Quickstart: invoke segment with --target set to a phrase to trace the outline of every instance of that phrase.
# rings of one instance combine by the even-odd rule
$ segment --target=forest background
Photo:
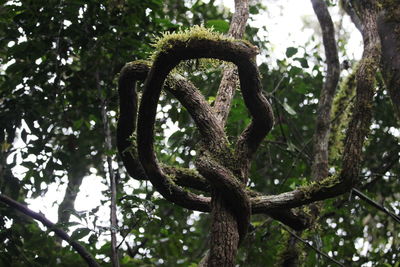
[[[117,153],[116,130],[119,113],[117,84],[120,71],[127,62],[149,58],[154,49],[152,45],[163,32],[176,32],[199,24],[221,33],[228,33],[232,10],[219,1],[150,0],[146,1],[52,1],[1,1],[0,18],[0,193],[43,214],[93,255],[102,266],[112,265],[112,244],[109,232],[115,232],[121,266],[196,266],[208,248],[210,219],[208,214],[183,209],[164,200],[147,181],[137,181],[128,176]],[[264,94],[272,104],[275,115],[275,126],[261,144],[250,168],[250,188],[268,195],[283,193],[308,184],[313,162],[313,139],[319,96],[327,74],[321,29],[309,1],[284,1],[250,1],[250,15],[244,38],[259,48],[260,53],[257,57]],[[364,157],[361,165],[360,182],[354,188],[366,196],[362,200],[354,191],[325,201],[313,226],[301,233],[303,241],[297,241],[304,266],[327,266],[333,257],[345,265],[356,262],[358,266],[398,266],[399,258],[400,168],[399,123],[381,74],[378,71],[375,87],[372,121],[367,142],[363,145]],[[2,201],[0,205],[0,261],[1,265],[26,266],[81,265],[83,261],[59,235]],[[333,109],[329,173],[338,173],[346,125],[354,98],[354,81],[354,76],[362,51],[361,36],[337,1],[327,1],[335,26],[341,74]],[[155,142],[158,157],[162,162],[183,167],[193,167],[199,135],[189,114],[170,94],[163,94],[158,107]],[[253,215],[248,235],[241,245],[236,260],[240,266],[270,266],[279,262],[295,232],[267,215]],[[187,75],[202,91],[207,101],[213,104],[221,75],[221,66],[199,71],[197,63],[191,63]],[[225,128],[228,135],[237,138],[251,119],[239,92],[232,100],[232,109]],[[110,188],[110,179],[116,180],[117,226],[110,227],[109,208],[113,192]],[[300,11],[300,2],[310,11]],[[345,102],[340,102],[340,92],[346,96]]]

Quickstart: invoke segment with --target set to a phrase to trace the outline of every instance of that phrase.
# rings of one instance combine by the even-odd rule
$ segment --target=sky
[[[272,45],[272,58],[284,58],[285,54],[286,48],[292,46],[303,46],[309,40],[312,35],[315,35],[315,28],[304,25],[304,21],[314,23],[310,26],[318,26],[316,17],[310,0],[269,0],[267,1],[262,1],[268,11],[255,16],[253,15],[254,21],[249,21],[250,25],[260,28],[266,26],[267,32],[262,31],[258,33],[267,37],[266,38]],[[360,60],[362,51],[362,39],[361,35],[351,22],[349,17],[346,14],[343,18],[343,27],[346,31],[351,32],[347,47],[348,55],[351,59]],[[333,21],[339,21],[341,17],[339,7],[335,6],[329,8]],[[234,0],[219,0],[218,2],[228,7],[233,11],[234,9]]]

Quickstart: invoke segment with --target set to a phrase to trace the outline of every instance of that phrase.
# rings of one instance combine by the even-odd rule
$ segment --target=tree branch
[[[363,24],[360,18],[354,8],[353,4],[351,0],[342,0],[342,6],[343,8],[350,17],[352,21],[358,30],[361,32],[363,31]]]
[[[128,173],[132,177],[138,180],[146,180],[147,177],[138,159],[136,144],[132,142],[131,136],[135,134],[137,117],[138,103],[136,88],[136,81],[144,81],[146,78],[150,68],[149,63],[141,62],[129,62],[122,69],[119,78],[118,90],[119,96],[119,115],[117,127],[117,147],[119,154]]]
[[[188,111],[195,122],[205,144],[210,147],[211,150],[220,150],[222,145],[226,145],[227,139],[226,135],[222,126],[214,114],[213,110],[198,89],[189,81],[180,75],[176,74],[170,74],[167,80],[168,89],[180,102]],[[168,82],[169,78],[170,82]]]
[[[265,196],[265,195],[260,196],[251,198],[252,209],[252,213],[263,213],[268,212],[272,210],[282,209],[286,209],[298,207],[303,205],[326,199],[335,197],[349,191],[351,189],[344,182],[340,182],[336,177],[330,177],[323,180],[315,182],[308,186],[298,188],[292,191],[287,192],[276,195]]]
[[[44,225],[53,231],[59,237],[69,243],[86,262],[89,266],[94,267],[98,267],[100,266],[96,261],[92,255],[80,244],[76,241],[72,240],[70,236],[64,231],[56,227],[55,224],[50,221],[42,215],[31,210],[25,206],[10,198],[0,193],[0,201],[15,209],[24,214],[34,219],[40,221]]]
[[[120,107],[120,115],[118,123],[117,138],[118,149],[128,173],[134,178],[141,177],[144,179],[148,179],[137,157],[136,145],[131,143],[135,140],[128,140],[135,130],[136,111],[135,107],[137,99],[134,85],[137,80],[145,80],[150,69],[150,62],[130,62],[122,69],[119,81]],[[206,179],[193,170],[162,165],[160,167],[167,176],[172,177],[174,183],[181,186],[185,186],[206,192],[210,192],[210,186]],[[278,210],[271,211],[268,206],[265,213],[286,224],[295,229],[302,229],[306,228],[308,224],[308,219],[301,216],[290,211]],[[183,81],[181,76],[180,81],[173,80],[175,76],[171,76],[168,78],[170,86],[165,87],[181,101],[182,101],[189,111],[193,109],[189,106],[199,105],[198,109],[204,107],[207,109],[208,103],[202,105],[198,103],[190,104],[190,99],[184,93],[186,85],[193,86],[187,81]],[[200,205],[201,211],[209,211],[210,207],[208,206],[210,202],[210,198],[202,198],[207,203]],[[195,92],[198,90],[191,89],[190,92]],[[200,99],[202,98],[196,95],[195,99]],[[199,208],[195,204],[192,209]],[[204,102],[203,99],[198,101]]]
[[[326,4],[323,0],[311,0],[314,11],[317,16],[321,28],[326,58],[327,70],[326,78],[321,91],[318,104],[316,126],[314,137],[314,156],[311,176],[313,180],[320,180],[328,176],[328,148],[330,129],[332,104],[336,89],[338,84],[340,72],[340,67],[337,48],[335,38],[335,32],[333,23]]]
[[[240,240],[242,241],[247,233],[250,221],[250,204],[248,196],[245,190],[245,185],[235,177],[233,173],[212,159],[212,156],[207,153],[199,157],[195,164],[200,173],[209,180],[209,181],[218,192],[223,192],[225,201],[228,203],[237,219]]]
[[[227,66],[224,70],[222,79],[219,87],[214,105],[214,109],[216,113],[217,117],[220,120],[222,128],[225,124],[231,107],[231,103],[234,96],[238,81],[237,66]],[[245,29],[249,15],[249,0],[235,0],[235,13],[234,13],[230,24],[230,28],[228,34],[236,39],[240,39],[244,36]]]
[[[369,0],[363,2],[358,13],[361,14],[363,23],[363,33],[364,49],[362,58],[356,74],[356,96],[353,113],[348,128],[346,135],[345,144],[342,161],[342,170],[340,174],[341,179],[346,179],[346,183],[351,187],[358,180],[360,164],[361,162],[363,145],[369,131],[372,116],[373,98],[375,87],[375,76],[380,60],[381,46],[377,28],[377,9],[375,1]]]

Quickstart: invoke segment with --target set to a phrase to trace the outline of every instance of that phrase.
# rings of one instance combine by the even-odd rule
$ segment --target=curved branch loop
[[[241,88],[245,103],[253,118],[252,122],[243,136],[243,147],[249,151],[253,151],[273,125],[273,117],[271,108],[268,102],[261,93],[261,86],[256,64],[253,59],[258,51],[255,47],[245,42],[237,40],[215,40],[196,38],[184,40],[171,40],[168,44],[169,48],[159,53],[155,61],[146,81],[145,88],[139,112],[138,139],[139,147],[139,155],[141,150],[148,152],[142,154],[143,162],[156,162],[153,158],[153,125],[155,121],[156,107],[163,83],[169,73],[180,61],[185,60],[199,58],[213,58],[231,62],[238,65]],[[225,150],[226,141],[221,138],[221,134],[220,127],[213,127],[212,116],[206,118],[194,117],[197,125],[202,133],[204,139],[212,152],[219,150]],[[215,136],[218,139],[213,139],[209,136]],[[144,138],[139,137],[139,131],[143,132],[140,136]]]
[[[136,127],[137,105],[137,98],[135,90],[135,83],[138,81],[144,81],[149,73],[151,64],[149,62],[135,61],[125,65],[121,72],[119,80],[120,113],[117,131],[117,140],[118,150],[129,175],[136,179],[148,179],[137,156],[135,144],[131,137],[135,133]],[[170,91],[194,117],[196,116],[193,110],[199,110],[199,114],[212,114],[210,115],[203,115],[205,126],[210,121],[212,125],[215,125],[215,119],[213,114],[209,113],[209,105],[199,91],[195,88],[193,84],[172,73],[168,79],[171,86],[166,86],[166,90]],[[175,184],[200,190],[206,192],[210,192],[211,188],[209,182],[195,171],[162,165],[161,168],[165,176],[170,177],[174,177],[173,181],[169,180],[165,188],[169,188],[171,184]],[[288,216],[276,210],[274,212],[264,201],[264,204],[253,205],[253,211],[259,213],[267,213],[276,219],[294,228],[301,224],[296,216]],[[203,211],[210,211],[210,199],[201,197],[199,201],[193,201],[196,197],[191,197],[192,201],[187,201],[192,206],[184,205],[190,209],[197,209]],[[200,126],[203,122],[197,122]],[[208,127],[204,126],[205,132]],[[242,47],[246,48],[246,45]],[[252,202],[258,202],[253,200]]]
[[[136,179],[143,180],[152,179],[152,177],[149,178],[143,169],[142,164],[138,160],[136,147],[134,141],[132,145],[131,135],[134,134],[136,127],[137,103],[137,97],[135,89],[135,83],[146,78],[150,68],[149,63],[145,62],[133,62],[128,64],[122,69],[119,81],[120,113],[117,130],[117,145],[119,153],[128,172],[128,174]],[[169,177],[165,176],[165,184],[164,188],[172,195],[175,201],[173,202],[189,209],[201,211],[210,211],[210,198],[199,196],[184,190],[175,184]],[[198,189],[207,188],[204,180],[196,174],[187,172],[182,172],[170,166],[165,166],[164,170],[167,174],[172,175],[183,184],[188,184],[189,182],[198,180],[194,187]],[[179,85],[176,90],[180,89]]]
[[[231,40],[194,37],[184,40],[178,39],[171,39],[166,42],[162,51],[157,56],[146,80],[138,117],[138,152],[141,163],[152,183],[165,198],[175,203],[179,200],[174,192],[174,187],[159,166],[154,149],[154,125],[158,101],[162,87],[169,73],[180,61],[198,58],[214,58],[234,63],[238,68],[242,94],[246,105],[252,116],[252,121],[250,125],[242,136],[241,148],[248,152],[253,153],[268,131],[272,128],[273,120],[271,108],[268,102],[261,93],[261,85],[256,64],[254,60],[255,56],[258,51],[255,47],[245,42],[237,40]],[[208,105],[200,103],[204,101],[200,97],[195,103],[205,109],[205,113],[199,114],[197,108],[192,106],[188,108],[201,134],[207,150],[219,160],[229,152],[228,143],[222,128]],[[205,161],[200,160],[199,170],[202,175],[207,175],[206,179],[225,188],[229,191],[227,198],[234,206],[243,205],[248,206],[240,211],[241,215],[237,214],[238,224],[242,224],[239,230],[243,237],[247,230],[250,213],[249,202],[242,183],[233,175],[226,175],[218,172],[215,164],[207,165]],[[180,92],[192,96],[197,90],[189,87],[189,92]],[[232,187],[232,180],[236,180],[238,186]],[[186,203],[178,203],[181,205]]]
[[[119,78],[118,90],[119,98],[119,106],[120,112],[117,127],[117,147],[119,154],[128,173],[132,177],[138,180],[146,180],[147,177],[136,155],[133,154],[138,153],[132,145],[132,140],[130,140],[132,136],[135,132],[138,106],[137,105],[138,101],[136,91],[136,81],[145,81],[150,68],[148,64],[144,62],[132,62],[126,64],[122,69]]]

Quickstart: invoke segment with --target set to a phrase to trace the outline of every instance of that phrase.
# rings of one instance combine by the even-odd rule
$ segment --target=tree
[[[299,56],[299,48],[289,47],[286,52],[287,61],[277,61],[278,69],[272,69],[266,62],[257,67],[255,56],[267,46],[255,38],[253,28],[245,30],[249,12],[258,12],[260,6],[248,7],[248,1],[237,0],[227,36],[199,25],[178,31],[177,20],[189,26],[203,22],[221,32],[227,31],[226,13],[216,10],[213,0],[206,4],[197,0],[193,5],[191,20],[186,19],[187,6],[181,1],[170,1],[164,10],[159,0],[143,3],[115,1],[49,5],[44,3],[7,4],[2,31],[6,31],[1,57],[9,66],[1,77],[4,113],[1,118],[3,129],[1,201],[12,208],[1,207],[6,217],[14,220],[11,228],[2,223],[2,237],[6,254],[0,256],[3,262],[52,264],[61,258],[66,265],[76,261],[70,251],[62,246],[46,260],[42,250],[25,250],[27,244],[44,243],[50,249],[55,243],[44,234],[40,239],[18,243],[12,240],[27,240],[26,228],[41,233],[28,217],[19,217],[14,209],[41,221],[74,247],[77,240],[88,235],[90,243],[81,255],[90,263],[94,255],[111,255],[113,265],[118,266],[120,256],[122,265],[143,264],[187,265],[200,261],[203,248],[206,229],[210,231],[209,249],[199,266],[233,266],[235,262],[248,266],[268,265],[279,261],[282,266],[296,266],[302,262],[314,266],[319,254],[338,264],[350,264],[355,258],[361,263],[369,261],[393,264],[398,260],[395,245],[399,237],[394,230],[399,217],[361,192],[368,189],[376,197],[387,196],[393,207],[397,207],[395,176],[399,169],[399,147],[394,133],[396,122],[388,104],[387,90],[397,115],[399,110],[398,47],[398,6],[390,1],[343,1],[342,5],[362,34],[364,41],[364,56],[344,83],[338,86],[340,78],[339,53],[346,53],[337,48],[334,26],[325,1],[311,0],[321,26],[327,69],[325,76],[319,54]],[[116,236],[100,249],[94,247],[102,233],[84,226],[76,229],[69,238],[60,228],[69,227],[71,214],[85,220],[73,209],[75,198],[83,178],[92,166],[99,170],[101,175],[121,182],[107,194],[121,209],[123,226],[118,226],[114,218],[109,229],[114,235],[119,233],[126,245],[122,250]],[[7,197],[23,201],[27,191],[42,193],[41,183],[51,183],[58,169],[68,174],[68,189],[59,209],[59,224],[54,225]],[[361,237],[366,218],[376,213],[372,210],[351,211],[352,221],[342,220],[349,212],[340,196],[349,191],[385,213],[373,218],[388,226],[387,239],[370,241],[371,251],[367,257],[356,251],[352,242]],[[114,93],[103,89],[114,87],[116,74],[126,58],[134,60],[123,68],[119,77],[119,114],[116,140],[120,157],[128,174],[146,185],[133,190],[137,195],[126,195],[122,185],[130,180],[121,168],[113,168],[112,134],[115,118],[109,111],[117,109]],[[28,171],[21,182],[11,171],[17,160],[8,163],[7,158],[17,154],[11,146],[18,130],[27,145],[21,157]],[[162,106],[162,122],[178,121],[180,130],[169,137],[169,147],[163,141],[163,128],[156,122],[157,106]],[[200,215],[191,234],[181,224],[193,217],[190,212],[177,207],[211,213],[211,225],[203,225],[205,216]],[[312,246],[316,252],[307,252],[307,258],[293,245],[310,237],[323,239],[324,248],[315,240]],[[136,60],[147,58],[152,33],[166,31],[158,40],[150,61]],[[334,234],[335,223],[352,237],[345,241]],[[175,249],[181,241],[189,254],[183,261],[177,259],[183,254]],[[379,258],[379,246],[390,243],[385,260]],[[136,82],[143,82],[142,94],[138,97],[135,86]],[[205,69],[207,80],[201,81],[198,69]],[[157,190],[166,201],[151,197]],[[28,41],[19,43],[21,29]],[[43,64],[32,67],[39,54]],[[27,158],[29,154],[38,155],[35,163]],[[25,256],[22,261],[16,261],[22,248]],[[368,236],[380,236],[379,230],[368,232]],[[281,247],[271,245],[283,236]],[[169,246],[160,246],[164,237],[169,240]],[[167,232],[172,223],[177,236]],[[331,245],[346,242],[342,250]],[[71,90],[75,87],[94,88],[94,90]],[[328,252],[339,255],[336,261],[328,256]],[[149,256],[139,250],[149,246]],[[381,154],[385,159],[384,163],[376,164]],[[55,14],[45,11],[54,7],[58,8]],[[243,40],[244,35],[259,47]],[[141,233],[139,225],[146,226],[145,234]],[[37,19],[33,16],[38,12],[45,14]],[[262,257],[254,251],[255,246],[262,252]],[[282,234],[280,228],[289,231],[290,235]],[[360,203],[349,203],[360,210]],[[17,113],[13,112],[12,105],[18,105]],[[49,28],[56,36],[46,35]],[[138,240],[128,242],[129,235]],[[239,86],[242,95],[234,93]],[[135,56],[130,56],[133,43]],[[264,240],[271,242],[266,249]],[[168,93],[160,95],[163,87]],[[309,70],[311,60],[315,68]]]

